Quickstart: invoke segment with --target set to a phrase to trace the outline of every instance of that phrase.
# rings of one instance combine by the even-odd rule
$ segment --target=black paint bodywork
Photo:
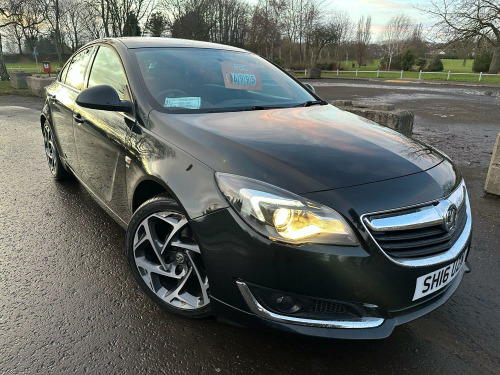
[[[209,280],[214,312],[220,319],[250,325],[267,326],[314,336],[361,338],[387,337],[395,325],[422,315],[447,300],[461,281],[462,274],[437,299],[433,297],[417,310],[411,301],[417,277],[443,267],[438,265],[416,268],[403,267],[388,260],[371,240],[360,220],[362,214],[432,202],[447,196],[461,181],[460,174],[446,156],[431,147],[329,105],[257,111],[192,114],[175,114],[159,111],[149,98],[131,54],[135,48],[162,47],[193,48],[234,48],[199,42],[138,38],[96,40],[91,46],[106,45],[112,47],[121,59],[127,77],[131,95],[132,109],[129,113],[104,111],[79,107],[75,102],[79,92],[57,81],[47,88],[47,96],[41,119],[51,122],[61,158],[105,209],[125,228],[133,215],[134,203],[140,189],[153,183],[160,185],[183,206],[199,239]],[[361,245],[357,247],[315,245],[291,246],[274,242],[256,233],[232,210],[218,188],[214,176],[215,172],[225,172],[252,178],[275,185],[333,208],[343,215],[356,230]],[[251,313],[236,286],[236,279],[281,291],[334,300],[377,305],[386,322],[382,327],[366,330],[332,330],[291,325],[262,320]]]

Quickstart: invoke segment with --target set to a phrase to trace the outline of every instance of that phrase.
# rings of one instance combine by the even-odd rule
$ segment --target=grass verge
[[[11,81],[0,81],[0,95],[15,95],[28,96],[32,96],[32,94],[26,89],[16,89],[11,87],[10,82]]]

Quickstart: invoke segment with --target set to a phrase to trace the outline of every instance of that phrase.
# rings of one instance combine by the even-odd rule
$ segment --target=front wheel
[[[201,318],[211,315],[208,279],[202,259],[199,245],[184,213],[175,201],[165,196],[157,196],[147,201],[136,211],[129,225],[126,242],[128,261],[134,276],[144,291],[158,304],[168,311],[184,317]]]

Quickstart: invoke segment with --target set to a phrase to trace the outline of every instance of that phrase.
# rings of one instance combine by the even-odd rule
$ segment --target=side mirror
[[[123,100],[120,100],[118,94],[114,88],[108,85],[97,85],[84,90],[76,97],[76,103],[80,106],[86,108],[110,111],[129,112],[132,108],[131,102]]]
[[[315,91],[314,87],[310,84],[308,83],[304,83],[304,85],[310,92],[315,93]]]

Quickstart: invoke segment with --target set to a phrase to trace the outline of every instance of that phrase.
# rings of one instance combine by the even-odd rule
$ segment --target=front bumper
[[[234,325],[267,330],[276,330],[288,333],[297,334],[311,337],[345,339],[381,339],[389,337],[396,326],[406,323],[419,318],[429,313],[442,305],[454,294],[461,282],[464,274],[470,271],[466,263],[461,271],[454,280],[454,281],[436,296],[430,300],[415,308],[409,309],[396,316],[389,318],[373,320],[365,323],[352,325],[352,322],[343,322],[335,321],[329,322],[332,326],[323,326],[303,324],[268,319],[253,313],[233,307],[215,298],[212,298],[212,304],[219,321]],[[333,326],[338,324],[345,325],[345,328],[333,328]],[[376,322],[378,324],[370,328],[371,324]]]
[[[231,208],[220,210],[193,220],[192,226],[199,240],[210,284],[210,291],[214,312],[220,320],[248,326],[260,326],[319,337],[364,339],[388,337],[395,326],[417,318],[440,306],[454,293],[468,268],[466,263],[452,281],[443,288],[423,298],[413,301],[417,279],[456,261],[469,249],[471,238],[471,221],[470,208],[467,203],[467,225],[454,247],[431,261],[406,264],[394,261],[377,244],[359,219],[362,215],[347,210],[342,213],[353,221],[359,232],[361,245],[357,247],[314,245],[291,246],[272,241],[258,234],[243,221]],[[298,318],[292,314],[277,314],[253,297],[252,288],[246,290],[245,286],[255,286],[313,299],[344,302],[353,306],[368,307],[368,313],[355,318],[335,317],[316,319]],[[355,196],[357,189],[349,189]]]

